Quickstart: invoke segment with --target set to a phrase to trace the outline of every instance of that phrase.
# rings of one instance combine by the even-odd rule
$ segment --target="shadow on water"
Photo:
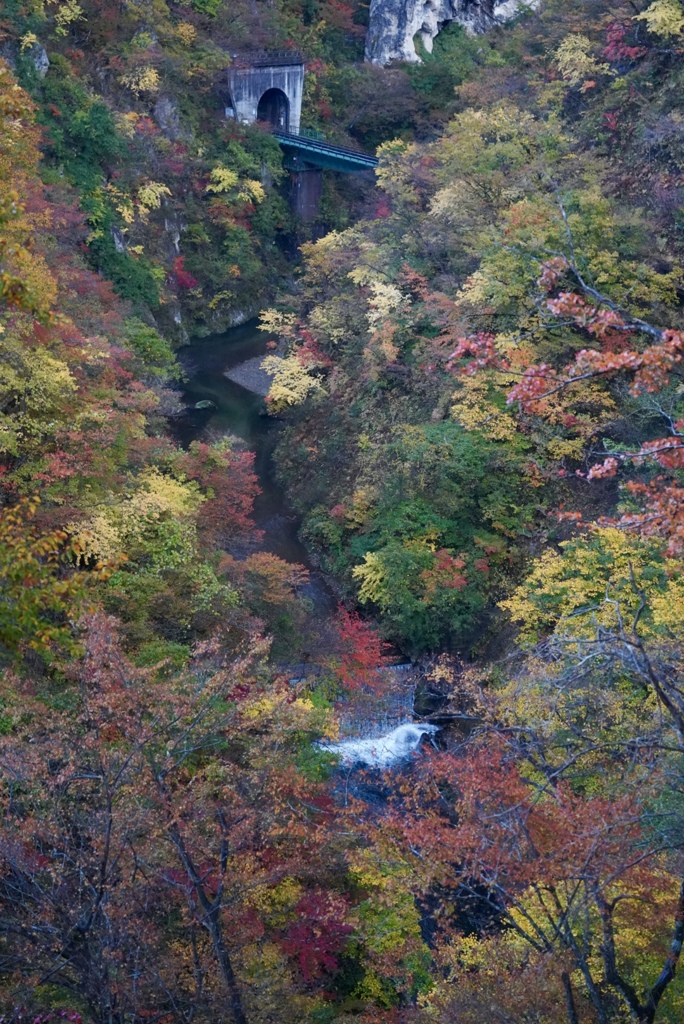
[[[225,372],[247,360],[267,353],[268,335],[258,329],[255,320],[224,333],[196,340],[180,354],[187,376],[182,395],[189,409],[177,422],[175,432],[180,442],[186,446],[206,433],[237,435],[255,454],[255,469],[261,491],[255,502],[254,519],[257,528],[263,532],[262,548],[290,562],[304,565],[310,572],[310,583],[305,592],[320,611],[330,611],[338,601],[323,575],[313,567],[308,552],[298,537],[299,521],[288,507],[284,491],[276,480],[273,454],[283,423],[265,414],[264,399],[227,378]],[[195,409],[197,402],[212,402],[209,408]]]

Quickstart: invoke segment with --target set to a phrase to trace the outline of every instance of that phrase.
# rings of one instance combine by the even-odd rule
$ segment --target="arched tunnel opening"
[[[284,131],[289,131],[289,99],[281,89],[271,88],[264,93],[259,101],[256,120],[270,124],[272,128]]]

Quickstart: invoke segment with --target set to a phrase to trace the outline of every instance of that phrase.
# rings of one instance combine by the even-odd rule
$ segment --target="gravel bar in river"
[[[225,371],[225,375],[228,379],[254,393],[264,397],[268,394],[272,383],[273,375],[266,372],[261,366],[264,356],[256,356]]]

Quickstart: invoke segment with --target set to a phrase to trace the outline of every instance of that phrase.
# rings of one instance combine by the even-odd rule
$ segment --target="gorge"
[[[0,1024],[681,1024],[684,986],[679,964],[684,935],[684,330],[684,11],[680,0],[545,0],[527,5],[443,0],[7,0],[0,32]]]

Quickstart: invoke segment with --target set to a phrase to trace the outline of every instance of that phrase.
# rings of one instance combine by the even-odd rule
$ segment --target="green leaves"
[[[61,656],[77,654],[80,649],[76,636],[75,624],[86,605],[86,575],[72,572],[75,550],[64,530],[40,531],[32,522],[38,502],[22,500],[16,507],[0,511],[0,657],[15,657],[33,650],[49,661]]]

